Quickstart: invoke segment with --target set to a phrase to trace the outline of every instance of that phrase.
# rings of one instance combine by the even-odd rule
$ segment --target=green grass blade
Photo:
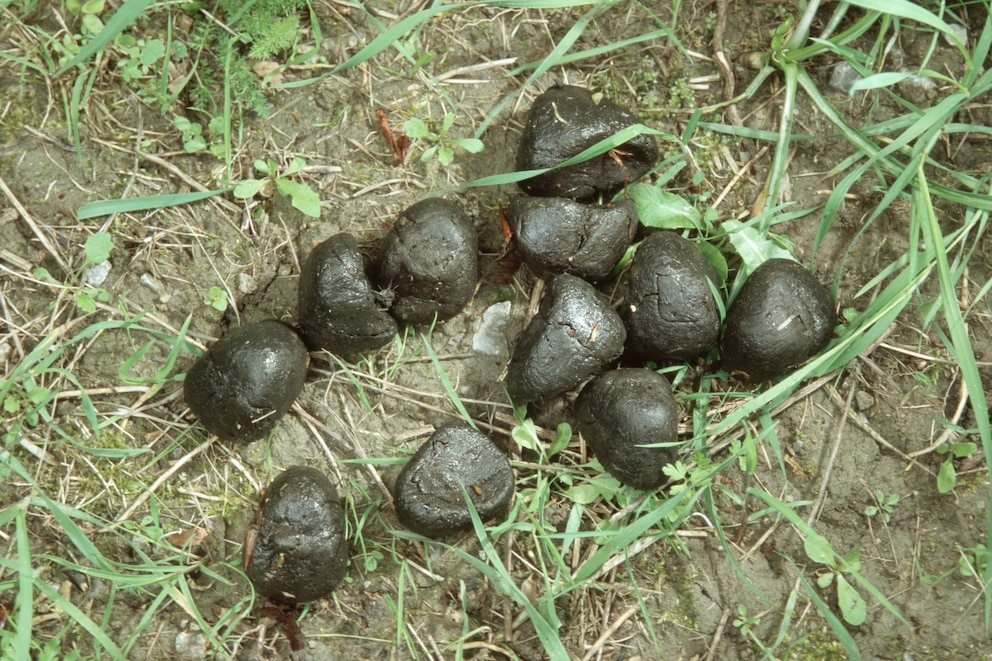
[[[918,172],[918,193],[915,200],[920,212],[926,215],[923,224],[924,236],[928,246],[932,246],[936,254],[936,264],[943,313],[950,333],[951,344],[948,348],[960,370],[967,392],[979,433],[986,462],[986,472],[992,481],[992,426],[989,419],[989,408],[970,338],[958,304],[955,289],[955,281],[951,276],[947,255],[947,248],[928,191],[928,182],[921,166]],[[985,623],[987,630],[992,619],[992,590],[986,589],[984,593]],[[986,540],[986,549],[992,554],[992,512],[988,516]],[[987,585],[992,577],[992,563],[987,563],[983,573],[983,583]]]
[[[224,189],[183,193],[155,195],[114,200],[100,200],[88,203],[80,207],[76,213],[78,221],[113,214],[157,209],[193,203],[232,191],[232,186]]]
[[[828,623],[847,654],[849,661],[860,661],[861,656],[856,643],[841,620],[837,617],[819,595],[815,586],[811,584],[796,566],[791,558],[786,558],[796,571],[804,588],[820,614]]]
[[[653,135],[672,142],[678,142],[677,138],[670,134],[650,128],[642,124],[636,124],[624,128],[616,133],[601,140],[574,156],[553,167],[522,171],[518,171],[486,176],[460,185],[457,189],[477,187],[506,185],[516,183],[547,172],[581,163],[606,153],[620,146],[641,134]]]
[[[107,654],[115,660],[126,661],[127,657],[102,628],[69,600],[64,597],[56,590],[45,582],[39,579],[34,583],[38,590],[49,598],[54,604],[91,635],[95,641],[105,648]]]
[[[15,530],[16,537],[18,590],[15,600],[15,606],[17,622],[17,632],[14,644],[16,659],[31,659],[30,647],[32,627],[34,594],[33,589],[33,579],[32,558],[26,518],[26,508],[23,501],[14,506],[17,508]]]
[[[126,0],[119,10],[108,20],[101,31],[88,43],[82,47],[78,53],[58,70],[54,75],[58,76],[87,60],[100,51],[138,18],[152,2],[152,0]]]
[[[436,372],[448,397],[458,412],[469,425],[474,429],[478,430],[476,423],[469,414],[449,377],[440,362],[430,343],[429,338],[425,335],[421,333],[421,337],[425,350],[429,356]]]

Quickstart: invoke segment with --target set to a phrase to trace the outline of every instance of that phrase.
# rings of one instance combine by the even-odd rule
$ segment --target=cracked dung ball
[[[257,525],[250,529],[245,545],[245,570],[257,592],[275,601],[286,603],[299,603],[324,597],[336,588],[345,576],[348,560],[348,546],[345,534],[345,516],[336,489],[323,472],[309,466],[292,466],[276,477],[263,493]]]
[[[479,276],[477,233],[471,221],[455,203],[439,198],[430,198],[416,203],[402,213],[383,241],[375,280],[379,287],[392,290],[394,297],[390,311],[399,321],[411,323],[431,323],[435,317],[440,321],[451,318],[463,309],[474,293]]]
[[[322,242],[313,249],[302,266],[298,292],[298,322],[300,335],[311,351],[325,350],[337,354],[347,354],[373,350],[387,344],[397,332],[397,324],[389,314],[377,305],[373,290],[365,273],[363,260],[354,237],[347,233],[339,233]]]
[[[677,454],[672,447],[639,447],[645,444],[677,442],[678,410],[669,381],[655,371],[644,368],[621,368],[597,376],[583,387],[575,403],[575,412],[577,428],[605,469],[624,484],[640,489],[652,489],[661,485],[665,478],[661,468],[675,460]]]
[[[307,348],[294,331],[277,320],[266,320],[250,324],[230,332],[215,343],[191,368],[186,375],[184,387],[185,402],[208,430],[224,440],[249,442],[264,437],[290,408],[303,388],[309,363]]]
[[[629,246],[638,222],[634,206],[628,202],[606,205],[583,204],[566,198],[517,197],[510,203],[508,215],[518,249],[525,263],[538,277],[547,278],[565,272],[593,282],[606,279],[623,256]]]
[[[622,353],[626,334],[622,321],[605,297],[580,278],[563,273],[552,280],[542,300],[538,313],[517,339],[508,368],[505,383],[511,398],[519,404],[563,393],[576,387],[602,370]]]
[[[827,289],[803,265],[788,259],[770,259],[761,264],[749,277],[728,309],[724,334],[720,344],[720,351],[723,367],[748,381],[763,381],[784,374],[820,351],[830,339],[835,323],[834,304]]]
[[[465,498],[466,492],[483,522],[505,517],[509,511],[514,491],[514,475],[507,456],[483,434],[464,424],[457,423],[439,428],[417,451],[401,471],[393,491],[395,508],[401,523],[415,533],[434,538],[472,529],[472,522]]]
[[[718,340],[720,328],[720,313],[710,285],[716,286],[719,280],[712,266],[692,243],[673,232],[658,232],[648,236],[637,248],[628,273],[627,304],[625,308],[625,322],[627,329],[627,353],[635,359],[655,362],[660,365],[691,360],[701,355]]]
[[[516,170],[521,171],[554,167],[577,155],[589,147],[627,127],[641,123],[630,111],[583,88],[572,86],[557,86],[549,89],[535,99],[528,115],[517,153]],[[655,165],[659,155],[657,143],[653,136],[641,134],[613,150],[584,162],[544,173],[519,182],[521,189],[529,195],[591,200],[601,195],[607,198],[622,189],[624,185],[637,181]]]

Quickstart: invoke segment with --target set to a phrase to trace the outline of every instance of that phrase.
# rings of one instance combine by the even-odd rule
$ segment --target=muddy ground
[[[528,72],[507,76],[510,67],[543,59],[575,23],[576,11],[460,10],[430,21],[408,46],[435,56],[419,71],[395,49],[311,87],[269,91],[269,115],[248,118],[236,145],[234,180],[247,176],[253,159],[307,159],[303,180],[321,195],[321,219],[305,217],[280,196],[243,202],[228,196],[172,208],[77,222],[74,210],[91,201],[216,187],[223,165],[208,153],[186,155],[171,116],[136,99],[107,61],[80,120],[81,156],[66,139],[63,95],[69,79],[46,79],[0,60],[0,173],[11,192],[70,264],[80,265],[85,237],[102,229],[114,239],[106,302],[86,319],[68,290],[39,282],[30,269],[43,264],[59,279],[68,278],[8,196],[0,200],[5,373],[45,334],[145,312],[145,326],[174,335],[188,322],[187,338],[202,349],[233,326],[264,318],[294,319],[299,265],[315,241],[348,230],[370,251],[402,209],[430,194],[443,193],[471,214],[480,233],[484,278],[466,311],[430,332],[430,343],[472,414],[500,442],[508,445],[513,414],[499,381],[515,337],[525,324],[536,280],[523,268],[507,274],[498,207],[519,192],[513,187],[455,189],[460,183],[511,170],[525,109],[540,91],[558,82],[590,86],[629,106],[652,127],[680,136],[692,109],[724,100],[727,91],[713,58],[714,4],[688,1],[674,30],[690,57],[663,37],[552,69],[522,89]],[[261,488],[283,467],[305,463],[325,469],[338,484],[363,543],[353,542],[349,580],[330,598],[313,603],[299,620],[313,659],[454,658],[457,640],[468,659],[544,658],[533,628],[492,584],[449,549],[401,539],[386,490],[397,462],[348,463],[356,458],[405,458],[440,424],[458,417],[423,346],[420,327],[371,357],[338,364],[317,356],[299,405],[266,440],[239,447],[214,442],[186,411],[177,381],[127,390],[120,365],[147,341],[146,334],[107,331],[76,348],[64,366],[92,395],[101,416],[119,415],[101,442],[152,450],[129,461],[87,456],[55,443],[53,467],[18,446],[12,452],[62,501],[108,519],[144,520],[150,501],[128,508],[153,486],[161,530],[205,530],[194,551],[229,584],[203,572],[189,582],[198,608],[208,621],[244,604],[250,588],[239,571],[242,540]],[[726,495],[755,485],[785,501],[817,500],[827,463],[832,465],[824,508],[815,527],[840,553],[860,549],[862,573],[906,616],[904,624],[869,596],[866,624],[848,628],[866,659],[972,659],[991,654],[978,579],[960,573],[960,560],[983,541],[990,494],[978,453],[958,465],[958,488],[938,494],[936,476],[942,454],[905,459],[941,436],[940,418],[970,427],[956,367],[911,305],[884,340],[838,376],[775,414],[777,436],[788,465],[782,471],[766,448],[750,485],[735,467],[718,477]],[[742,504],[722,495],[688,519],[676,537],[632,547],[630,559],[557,600],[561,637],[573,658],[755,659],[777,637],[784,613],[792,613],[776,656],[846,658],[841,646],[802,588],[794,604],[786,604],[800,574],[811,582],[826,569],[809,561],[792,529],[759,515],[738,535]],[[861,235],[862,222],[881,194],[858,184],[822,246],[812,254],[816,216],[777,226],[825,284],[839,277],[838,309],[863,309],[872,293],[854,294],[907,248],[907,220],[896,205]],[[210,649],[181,602],[166,599],[150,624],[141,622],[154,592],[118,599],[105,628],[115,640],[145,626],[130,658],[287,658],[286,636],[255,608]],[[784,196],[803,209],[821,203],[835,179],[828,171],[850,152],[801,94],[794,130],[823,138],[799,143],[789,167]],[[414,143],[407,161],[396,165],[374,116],[380,108],[396,127],[409,117],[434,118],[455,112],[454,137],[468,136],[488,118],[482,154],[457,153],[450,168],[418,160],[426,144]],[[693,165],[673,182],[672,190],[713,202],[763,144],[701,131],[689,142]],[[319,54],[331,64],[343,61],[378,34],[371,16],[342,2],[315,2],[323,33]],[[723,49],[735,61],[767,44],[765,38],[788,11],[779,2],[734,4],[724,27]],[[574,47],[581,51],[655,28],[643,7],[629,2],[596,17]],[[814,61],[810,73],[854,124],[880,120],[898,111],[884,95],[849,97],[829,87],[833,58]],[[737,179],[716,207],[722,220],[746,213],[765,180],[770,156],[764,155]],[[754,97],[736,105],[744,126],[776,131],[780,86],[774,75]],[[498,543],[519,586],[534,582],[533,552],[509,534]],[[981,361],[992,356],[988,299],[971,308],[969,330]],[[985,169],[992,158],[985,143],[964,141],[946,157],[958,169]],[[34,519],[35,553],[72,554],[53,520]],[[97,580],[88,590],[69,589],[73,603],[99,618],[111,588]],[[63,426],[88,439],[78,396],[67,395],[54,411]],[[992,275],[987,238],[972,258],[967,280],[976,292]],[[157,341],[132,369],[132,375],[150,377],[168,357],[169,344]],[[561,485],[542,515],[560,527],[573,506]],[[619,511],[617,501],[596,501],[586,510],[585,528]],[[865,515],[877,492],[899,496],[888,517]],[[39,641],[54,635],[69,621],[56,613],[36,624]],[[230,304],[223,313],[203,302],[212,286],[224,289]],[[23,34],[15,26],[0,32],[5,50],[24,48]],[[561,408],[537,416],[546,428],[568,419],[568,397]],[[34,568],[58,587],[67,579],[40,557]],[[11,478],[2,493],[4,506],[24,496],[24,485]],[[478,556],[479,542],[468,534],[447,542]],[[63,648],[91,649],[83,632],[64,637]],[[941,64],[959,70],[953,49],[937,46]],[[755,73],[738,62],[736,90],[744,89]],[[725,549],[711,525],[715,513],[729,532]],[[410,12],[406,2],[377,19],[389,23]],[[590,548],[581,543],[566,560],[573,570]],[[585,450],[576,436],[567,455],[581,465]],[[37,427],[27,437],[40,448],[53,440]],[[904,56],[917,57],[913,31],[906,29]],[[734,623],[741,605],[752,619],[750,632]],[[185,373],[195,356],[183,352],[172,374]],[[668,3],[646,3],[664,21],[672,15]],[[402,584],[404,621],[398,636],[395,611]],[[947,230],[960,222],[960,209],[943,211]],[[525,456],[517,468],[522,487],[531,486]],[[934,299],[937,285],[925,283],[918,304]],[[134,551],[98,540],[125,561]],[[708,122],[730,121],[723,110],[708,115]],[[290,68],[289,81],[307,74]],[[842,449],[830,459],[839,433]]]

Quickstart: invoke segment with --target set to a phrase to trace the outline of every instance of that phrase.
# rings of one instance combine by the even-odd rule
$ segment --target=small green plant
[[[881,489],[877,489],[873,495],[874,504],[867,506],[864,513],[870,518],[880,514],[884,523],[889,523],[891,514],[893,509],[898,503],[900,499],[899,495],[894,493],[886,496]]]
[[[442,166],[447,167],[454,161],[454,148],[459,148],[469,153],[480,153],[484,148],[482,141],[476,138],[452,138],[448,135],[457,117],[452,113],[447,113],[442,120],[440,128],[436,132],[432,131],[430,126],[419,118],[412,118],[403,123],[403,128],[407,136],[412,139],[420,139],[432,144],[422,153],[420,160],[425,163],[435,158]]]
[[[942,444],[935,451],[946,456],[938,471],[937,480],[938,493],[948,493],[953,490],[956,484],[956,472],[954,466],[954,460],[964,458],[977,451],[977,444],[973,442],[959,442],[955,443],[948,443]]]
[[[280,173],[274,161],[257,159],[253,162],[256,171],[266,175],[262,179],[254,178],[246,179],[235,186],[233,193],[238,199],[248,199],[260,194],[264,197],[272,196],[272,187],[281,194],[289,197],[294,208],[309,216],[316,218],[320,218],[320,200],[318,194],[306,184],[291,178],[292,176],[301,172],[306,166],[306,160],[298,156],[292,159],[288,167]]]
[[[136,38],[129,34],[120,33],[115,39],[114,46],[122,55],[117,64],[119,70],[125,82],[130,83],[148,77],[152,72],[152,68],[166,55],[166,45],[161,39],[156,38],[148,40]]]
[[[837,554],[826,539],[817,533],[811,533],[805,538],[804,547],[808,558],[828,566],[830,570],[818,577],[817,584],[821,589],[825,589],[833,583],[836,585],[837,601],[843,617],[847,623],[856,626],[863,624],[867,616],[866,602],[845,577],[845,572],[856,573],[860,571],[860,551],[855,549],[842,556]]]
[[[228,303],[227,294],[223,288],[216,286],[211,286],[204,299],[204,304],[208,305],[221,312],[227,311]]]
[[[550,444],[545,444],[538,436],[536,425],[527,415],[527,405],[514,406],[514,417],[517,422],[511,432],[511,437],[520,447],[538,453],[541,463],[545,463],[565,448],[571,440],[573,430],[569,424],[563,422],[558,425],[555,438]]]
[[[212,117],[206,126],[206,132],[203,124],[191,120],[183,116],[175,116],[172,121],[176,129],[180,131],[184,150],[188,153],[195,153],[203,151],[208,151],[217,158],[224,159],[226,146],[223,139],[225,121],[222,116]]]

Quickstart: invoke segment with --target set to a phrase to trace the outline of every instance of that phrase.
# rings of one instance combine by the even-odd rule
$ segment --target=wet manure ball
[[[326,596],[337,587],[345,575],[348,561],[348,546],[345,534],[345,517],[336,489],[323,472],[310,466],[292,466],[277,476],[263,493],[257,524],[250,528],[245,544],[245,570],[257,592],[275,601],[290,604],[309,601]]]
[[[307,348],[294,331],[278,320],[266,320],[247,325],[232,331],[216,342],[192,367],[186,375],[184,387],[185,402],[208,430],[223,440],[249,442],[266,436],[282,416],[288,411],[303,388],[309,362]]]
[[[572,86],[557,86],[549,89],[535,99],[528,115],[517,153],[516,170],[521,171],[554,167],[577,155],[591,146],[625,128],[641,123],[632,112],[583,88]],[[635,182],[656,164],[659,154],[656,140],[653,136],[641,134],[616,148],[582,163],[550,171],[519,182],[521,189],[529,195],[547,197],[564,197],[579,200],[591,200],[599,196],[609,197],[629,183]]]
[[[672,447],[638,447],[645,444],[673,443],[677,440],[678,412],[671,385],[666,378],[647,368],[622,368],[599,375],[584,386],[575,402],[577,428],[604,468],[621,482],[638,489],[653,489],[661,485],[665,478],[661,468],[675,460],[677,454]]]
[[[439,428],[416,452],[400,473],[393,491],[395,508],[400,521],[406,528],[427,537],[436,538],[473,528],[465,497],[466,492],[483,522],[507,516],[512,501],[514,486],[514,475],[507,456],[483,434],[464,424],[456,423]]]
[[[325,350],[337,354],[348,354],[374,350],[388,343],[397,332],[397,324],[391,316],[377,305],[373,289],[365,274],[363,260],[354,237],[347,233],[339,233],[325,240],[314,248],[303,264],[298,289],[298,322],[300,335],[311,351]]]
[[[379,287],[392,290],[394,295],[390,313],[400,321],[417,324],[433,322],[436,314],[438,321],[447,320],[460,312],[473,296],[479,276],[477,233],[471,221],[455,203],[439,198],[430,198],[416,203],[402,213],[383,241],[375,279]]]
[[[720,328],[720,313],[710,285],[719,283],[715,270],[694,245],[674,232],[658,232],[648,236],[637,248],[628,275],[627,305],[625,309],[625,322],[627,330],[627,354],[636,359],[652,361],[659,365],[691,360],[701,355],[718,340]]]
[[[769,259],[755,269],[740,290],[727,312],[725,332],[720,347],[723,368],[747,380],[763,381],[783,374],[819,352],[829,342],[835,323],[834,304],[827,289],[803,265],[788,259]]]
[[[510,204],[508,214],[518,250],[527,266],[539,277],[546,278],[565,272],[593,282],[605,280],[626,252],[638,223],[636,211],[630,202],[607,205],[584,204],[565,198],[517,197]]]
[[[622,353],[626,334],[622,321],[605,297],[580,278],[562,273],[552,280],[542,300],[538,313],[517,339],[508,368],[505,383],[510,397],[519,404],[557,395],[572,389],[602,370]]]

